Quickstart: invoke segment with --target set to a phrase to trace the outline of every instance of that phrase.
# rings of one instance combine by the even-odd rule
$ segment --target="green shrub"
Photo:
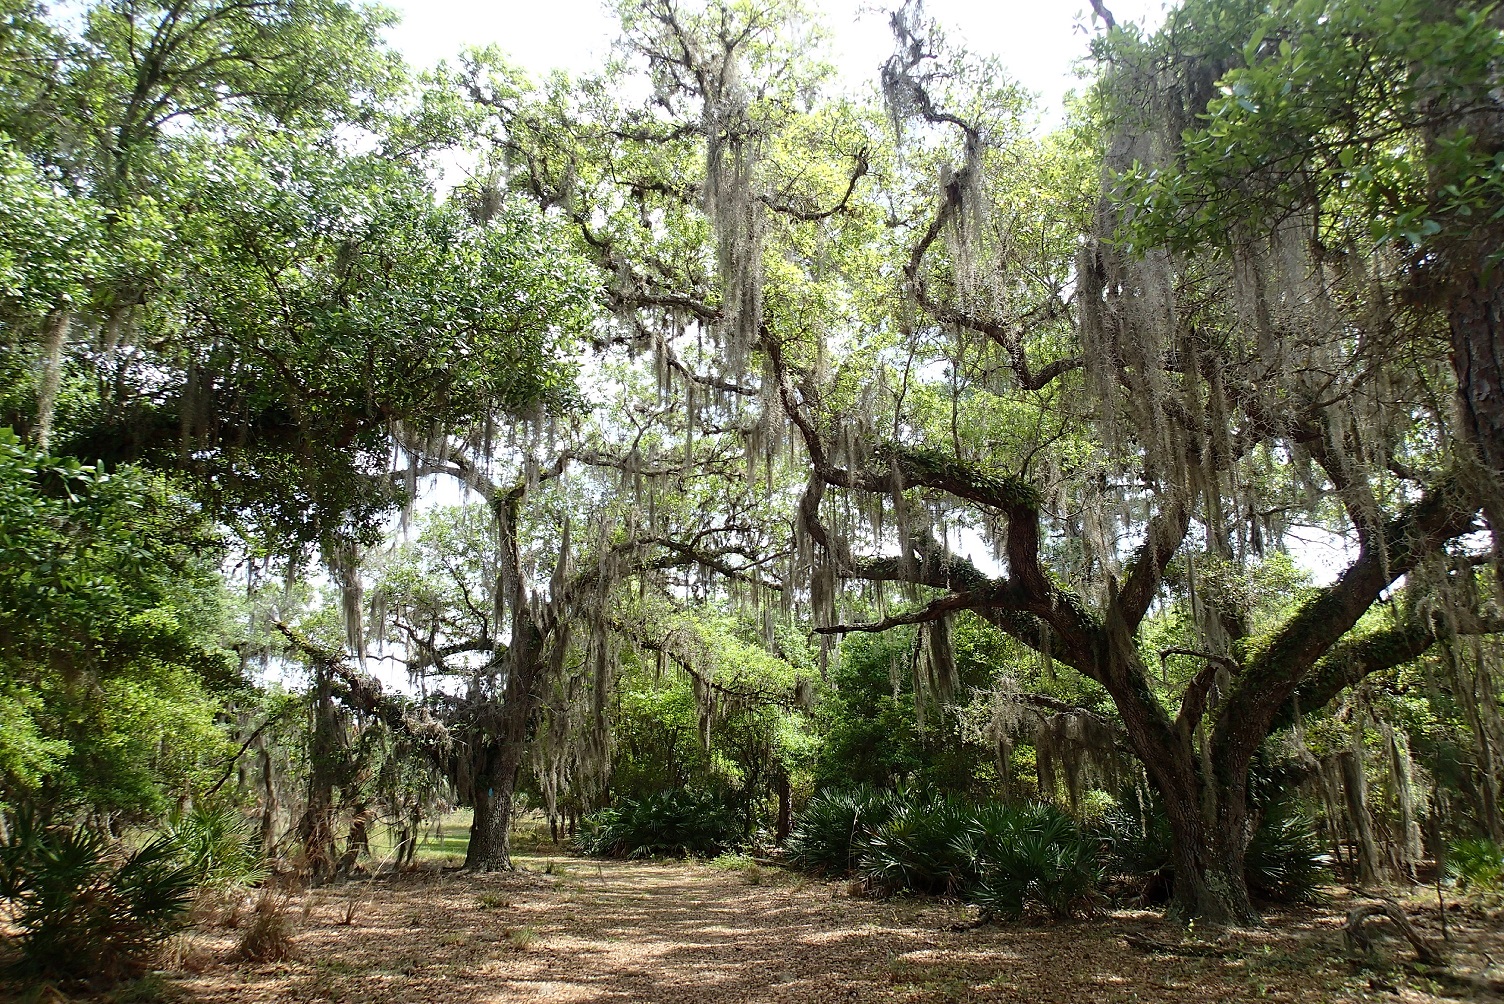
[[[180,848],[185,862],[192,869],[198,886],[218,892],[257,883],[264,877],[260,853],[250,825],[234,807],[226,804],[212,806],[196,804],[188,810],[175,812],[169,820],[168,833]]]
[[[1459,840],[1448,849],[1447,871],[1462,889],[1474,888],[1485,889],[1504,887],[1504,846],[1485,838]]]
[[[868,786],[843,790],[827,789],[818,792],[808,802],[792,830],[786,845],[791,861],[804,868],[820,874],[845,874],[856,870],[859,848],[868,833],[891,819],[896,801],[894,794]]]
[[[1110,867],[1116,874],[1138,880],[1143,898],[1151,903],[1168,899],[1173,885],[1172,836],[1167,818],[1157,807],[1131,806],[1106,815],[1101,832],[1110,849],[1109,857]]]
[[[180,848],[168,837],[159,837],[124,855],[103,832],[84,828],[48,828],[27,814],[20,814],[13,825],[9,841],[0,848],[0,896],[12,900],[20,953],[17,968],[23,976],[67,983],[113,983],[141,974],[160,945],[186,923],[188,909],[196,889],[193,869],[182,862]]]
[[[1011,806],[863,790],[823,792],[810,801],[790,839],[791,855],[796,864],[828,874],[857,873],[870,885],[890,892],[909,891],[960,896],[1001,917],[1016,918],[1031,904],[1038,904],[1057,916],[1072,915],[1093,909],[1102,877],[1097,839],[1083,833],[1070,817],[1050,806]]]
[[[709,856],[722,852],[737,842],[739,832],[737,822],[729,810],[711,793],[678,789],[656,794],[640,801],[622,800],[617,806],[599,811],[586,819],[576,844],[587,854],[604,857],[682,856],[686,855]]]

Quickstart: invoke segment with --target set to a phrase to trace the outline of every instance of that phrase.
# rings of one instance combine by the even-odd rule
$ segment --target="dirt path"
[[[959,907],[934,902],[853,897],[843,883],[811,882],[776,870],[730,871],[703,865],[523,858],[523,873],[491,876],[433,874],[391,882],[358,882],[297,897],[290,906],[300,926],[293,961],[259,965],[230,961],[238,932],[223,928],[196,935],[185,951],[185,972],[171,981],[186,997],[204,1001],[446,1002],[643,1002],[1015,1001],[1096,1004],[1109,1001],[1266,1001],[1433,1000],[1410,990],[1370,996],[1368,984],[1335,955],[1335,921],[1311,919],[1244,936],[1236,960],[1147,956],[1124,947],[1125,932],[1172,938],[1152,915],[1119,913],[1094,923],[950,930],[965,915]]]

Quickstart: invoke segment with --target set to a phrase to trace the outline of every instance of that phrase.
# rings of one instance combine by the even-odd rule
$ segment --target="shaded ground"
[[[170,990],[201,1001],[443,1001],[447,1004],[524,1001],[589,1002],[1067,1001],[1078,1004],[1114,1001],[1437,1001],[1416,978],[1358,970],[1342,956],[1339,906],[1276,919],[1269,929],[1235,935],[1228,958],[1143,954],[1123,942],[1130,933],[1172,942],[1182,936],[1147,913],[1118,913],[1091,923],[949,929],[967,916],[962,907],[925,900],[875,900],[853,895],[844,883],[813,882],[776,870],[689,863],[609,862],[528,855],[517,874],[479,876],[434,870],[391,881],[361,881],[292,897],[289,910],[300,928],[293,961],[261,965],[232,961],[238,931],[218,927],[191,936],[182,953],[186,971],[169,976]],[[1462,935],[1504,961],[1504,941],[1495,922],[1478,915]]]

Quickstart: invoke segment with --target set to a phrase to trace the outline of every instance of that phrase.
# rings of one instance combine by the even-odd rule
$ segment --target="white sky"
[[[597,0],[386,0],[404,19],[388,36],[413,64],[428,66],[469,46],[497,45],[517,63],[538,77],[557,67],[578,75],[599,68],[618,27]],[[1014,78],[1042,97],[1046,119],[1058,119],[1062,95],[1075,84],[1073,63],[1085,54],[1092,26],[1087,5],[1076,0],[1061,3],[1048,0],[927,0],[926,14],[940,23],[950,41],[978,54],[999,56]],[[833,36],[834,61],[852,87],[875,80],[878,67],[892,50],[892,37],[887,26],[887,9],[897,4],[867,0],[814,0]],[[1145,20],[1157,24],[1163,13],[1163,0],[1108,0],[1107,5],[1120,23]]]

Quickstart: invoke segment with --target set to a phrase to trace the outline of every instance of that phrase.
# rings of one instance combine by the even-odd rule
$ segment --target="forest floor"
[[[964,907],[928,899],[873,899],[842,882],[820,881],[735,858],[709,862],[614,862],[526,853],[514,874],[475,875],[432,867],[412,873],[291,894],[285,907],[297,931],[288,961],[259,964],[236,960],[237,929],[206,924],[180,944],[181,969],[162,976],[155,997],[210,1002],[443,1002],[449,1004],[520,1002],[930,1002],[953,1001],[1087,1002],[1404,1001],[1495,998],[1458,982],[1443,987],[1399,968],[1362,969],[1345,957],[1340,928],[1348,905],[1337,898],[1320,907],[1271,917],[1267,927],[1187,942],[1182,955],[1129,948],[1126,935],[1179,943],[1186,935],[1148,911],[1116,911],[1093,921],[999,925],[953,931],[968,918]],[[1479,975],[1504,955],[1504,932],[1497,912],[1450,910],[1454,971]],[[1410,914],[1430,937],[1439,937],[1434,908],[1428,918],[1416,903]],[[1410,957],[1407,945],[1386,941],[1379,950],[1391,961]]]

